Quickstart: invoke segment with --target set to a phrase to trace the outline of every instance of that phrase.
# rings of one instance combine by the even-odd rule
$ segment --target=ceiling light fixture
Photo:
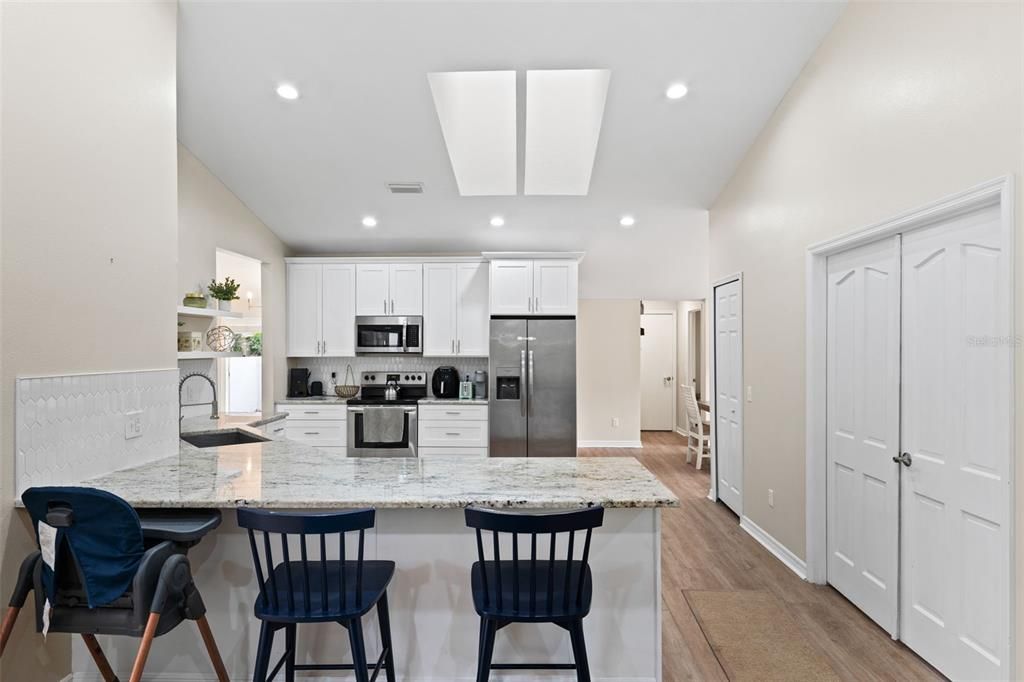
[[[288,100],[296,100],[299,96],[299,92],[294,85],[287,83],[280,83],[276,89],[276,93],[282,98]]]
[[[621,217],[619,222],[620,226],[629,228],[635,225],[635,218],[630,215],[625,215]]]
[[[677,100],[686,96],[688,92],[688,88],[686,84],[679,82],[681,83],[674,83],[668,87],[665,94],[668,99]]]
[[[363,227],[371,229],[376,227],[378,223],[375,217],[371,216],[364,216],[361,222]]]
[[[504,218],[500,216],[493,216],[490,220],[490,225],[493,227],[500,227],[504,226],[505,222]]]

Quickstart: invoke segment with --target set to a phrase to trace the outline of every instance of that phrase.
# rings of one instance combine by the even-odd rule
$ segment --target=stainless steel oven
[[[423,316],[356,316],[356,355],[379,354],[422,354],[423,324]]]
[[[417,404],[400,406],[404,413],[404,429],[401,441],[385,443],[368,442],[364,437],[363,423],[365,413],[370,410],[381,409],[395,409],[399,406],[389,405],[349,405],[347,409],[347,457],[417,457]]]

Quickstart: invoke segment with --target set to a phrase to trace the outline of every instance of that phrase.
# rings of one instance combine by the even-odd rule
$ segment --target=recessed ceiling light
[[[688,94],[688,88],[686,84],[679,82],[681,83],[675,83],[669,86],[666,91],[666,97],[672,100],[677,100],[682,98]]]
[[[633,216],[629,215],[625,215],[620,218],[619,224],[624,227],[631,227],[635,225],[635,220]]]
[[[282,98],[288,100],[294,100],[299,97],[299,93],[297,89],[294,85],[287,83],[281,83],[276,89],[276,93]]]
[[[490,220],[490,225],[493,227],[502,227],[505,223],[504,218],[500,216],[493,216]]]
[[[366,228],[374,228],[378,225],[376,218],[372,216],[364,216],[361,221],[362,225]]]

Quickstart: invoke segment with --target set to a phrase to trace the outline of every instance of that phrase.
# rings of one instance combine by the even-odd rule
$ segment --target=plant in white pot
[[[218,306],[221,311],[231,311],[231,301],[240,299],[237,293],[240,287],[239,283],[227,276],[222,283],[212,279],[207,288],[212,298],[218,300]]]

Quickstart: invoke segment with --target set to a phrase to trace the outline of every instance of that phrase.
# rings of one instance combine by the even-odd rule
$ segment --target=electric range
[[[417,457],[417,404],[420,399],[427,397],[427,374],[422,372],[404,372],[366,371],[361,374],[359,397],[347,400],[347,452],[349,456],[378,457]],[[403,426],[401,439],[387,442],[369,440],[364,434],[364,423],[367,410],[392,407],[402,409]],[[397,398],[387,399],[389,384],[397,388],[398,394]]]

